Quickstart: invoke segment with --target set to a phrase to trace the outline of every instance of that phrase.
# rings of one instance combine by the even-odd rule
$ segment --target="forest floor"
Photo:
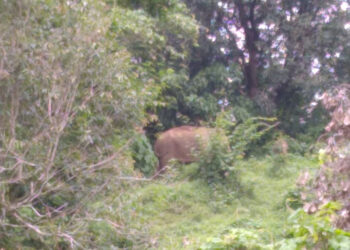
[[[167,172],[165,176],[153,182],[139,186],[130,192],[127,198],[128,202],[127,209],[132,212],[129,218],[130,227],[143,233],[145,237],[149,239],[149,248],[160,249],[197,249],[209,239],[218,237],[230,228],[241,228],[256,231],[266,243],[273,243],[283,235],[285,226],[293,203],[293,196],[296,189],[296,181],[301,172],[315,170],[318,166],[318,159],[293,155],[259,158],[253,158],[239,162],[235,166],[238,172],[240,188],[234,188],[230,185],[209,185],[203,180],[191,178],[196,169],[196,164],[187,165]]]

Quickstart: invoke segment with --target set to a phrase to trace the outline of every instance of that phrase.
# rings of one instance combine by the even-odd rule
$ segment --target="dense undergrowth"
[[[313,116],[306,107],[314,94],[329,85],[341,83],[330,79],[347,80],[349,75],[345,69],[349,60],[340,45],[349,40],[344,26],[345,12],[334,16],[328,30],[335,33],[320,32],[304,41],[294,40],[295,34],[310,33],[305,6],[276,3],[271,5],[280,15],[283,8],[286,20],[290,19],[290,11],[299,8],[301,16],[289,24],[261,16],[274,21],[276,27],[288,27],[278,32],[262,31],[263,37],[282,37],[287,51],[274,59],[269,42],[263,41],[259,58],[266,60],[266,55],[271,55],[269,66],[261,60],[260,84],[250,89],[244,50],[237,48],[231,52],[233,37],[222,44],[216,8],[223,6],[223,1],[211,1],[215,6],[204,8],[216,14],[203,23],[197,14],[205,10],[194,6],[204,1],[159,0],[155,1],[103,0],[72,0],[66,1],[44,0],[1,0],[0,5],[0,152],[0,249],[283,249],[348,249],[350,235],[344,231],[350,226],[349,176],[342,174],[349,169],[348,161],[350,130],[350,86],[342,87],[323,95],[323,101],[332,121],[326,127],[328,143],[321,160],[310,154],[310,147],[326,123],[326,113],[315,102]],[[187,166],[176,164],[154,180],[157,161],[152,146],[160,131],[183,124],[216,127],[217,134],[210,138],[209,147],[201,152],[194,152],[199,160]],[[295,185],[300,173],[308,173],[311,183],[313,174],[327,160],[313,186],[305,182],[304,189]],[[253,11],[267,11],[264,1],[238,1]],[[326,14],[329,6],[335,11],[329,0],[324,6],[308,0],[310,15],[315,8]],[[209,30],[216,34],[217,44],[198,44],[203,36],[211,43]],[[310,66],[319,61],[326,70],[310,75]],[[316,53],[313,40],[325,41]],[[317,191],[317,198],[303,194],[306,189],[311,193]],[[346,215],[334,224],[333,215]],[[276,64],[282,57],[286,65]],[[299,140],[288,137],[285,133],[296,136]],[[321,58],[332,59],[322,63]],[[308,59],[301,63],[298,58]],[[308,204],[310,209],[301,210]]]
[[[205,249],[227,249],[215,247],[215,240],[220,241],[220,237],[231,230],[244,230],[248,232],[255,232],[260,242],[266,244],[271,244],[283,238],[287,230],[287,219],[291,212],[294,200],[293,194],[296,190],[295,182],[300,172],[306,170],[313,171],[318,168],[318,160],[313,158],[294,155],[285,155],[281,165],[276,170],[276,157],[267,156],[262,158],[255,158],[239,161],[235,165],[240,177],[241,188],[233,189],[220,183],[209,185],[205,181],[191,177],[197,170],[197,165],[193,164],[170,170],[163,179],[134,188],[127,196],[129,211],[133,211],[128,222],[128,226],[144,233],[149,239],[147,247],[163,249],[197,249],[201,246]],[[276,175],[271,175],[271,171],[275,171]],[[249,238],[245,244],[250,244]]]

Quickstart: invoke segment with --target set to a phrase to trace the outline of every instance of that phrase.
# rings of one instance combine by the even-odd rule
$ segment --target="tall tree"
[[[245,94],[255,101],[262,110],[272,106],[283,121],[295,125],[300,122],[296,117],[305,113],[300,107],[306,105],[317,89],[349,80],[341,65],[347,60],[345,56],[349,46],[349,29],[347,24],[349,20],[349,6],[346,1],[338,0],[317,1],[313,0],[281,1],[246,0],[228,0],[218,1],[186,1],[189,6],[202,26],[200,37],[204,38],[199,48],[194,48],[190,71],[192,77],[210,64],[219,62],[225,65],[239,64],[244,77]],[[197,59],[197,54],[202,54],[201,61]],[[219,56],[211,51],[220,52]]]

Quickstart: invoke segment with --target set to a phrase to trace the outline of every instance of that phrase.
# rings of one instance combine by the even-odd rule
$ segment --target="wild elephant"
[[[176,159],[183,163],[189,163],[195,161],[196,159],[194,155],[195,152],[205,148],[208,144],[209,139],[211,134],[215,132],[215,129],[203,127],[185,126],[180,127],[172,128],[162,133],[158,138],[155,143],[154,149],[155,153],[158,158],[159,162],[158,168],[158,172],[161,172],[171,159]]]

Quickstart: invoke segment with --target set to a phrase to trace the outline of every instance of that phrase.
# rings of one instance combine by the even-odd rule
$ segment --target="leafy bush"
[[[1,199],[0,206],[0,248],[13,249],[23,246],[33,247],[38,249],[83,248],[99,248],[89,232],[92,220],[108,221],[99,217],[96,211],[88,211],[89,205],[101,199],[108,208],[107,193],[123,192],[123,185],[118,178],[122,175],[131,173],[131,160],[127,152],[130,142],[129,136],[134,124],[144,117],[143,110],[144,104],[153,97],[149,90],[150,84],[141,82],[131,62],[131,55],[125,48],[114,46],[114,41],[105,36],[110,22],[103,2],[91,0],[81,1],[25,0],[21,1],[0,1],[0,15],[2,20],[0,24],[1,71],[6,72],[0,78],[0,195]],[[115,243],[109,235],[121,233],[110,226],[106,238],[97,240],[111,245]],[[121,218],[114,218],[120,224]]]
[[[333,227],[331,221],[335,211],[340,209],[339,205],[335,203],[328,203],[323,206],[315,215],[309,215],[301,209],[296,210],[288,219],[290,224],[286,239],[280,241],[275,245],[280,249],[333,249],[346,250],[350,245],[350,233]]]
[[[278,154],[282,154],[284,155],[288,153],[292,154],[296,154],[303,155],[307,152],[310,146],[310,145],[302,141],[293,138],[277,130],[275,133],[270,133],[270,137],[266,138],[266,144],[261,147],[261,151],[263,151],[266,155],[266,153],[272,155]]]
[[[296,210],[288,219],[289,224],[287,228],[287,233],[285,238],[274,243],[266,243],[263,239],[261,232],[252,229],[236,228],[232,228],[224,232],[221,236],[211,238],[205,243],[201,245],[200,249],[252,249],[288,249],[292,250],[297,249],[332,249],[347,250],[350,244],[350,233],[333,227],[331,223],[331,217],[340,207],[334,203],[329,203],[313,216],[306,213],[301,209]]]
[[[227,176],[231,175],[229,179],[238,184],[237,173],[234,167],[234,162],[243,158],[250,145],[259,139],[275,126],[265,122],[275,121],[275,118],[251,118],[244,122],[236,126],[229,113],[223,111],[217,118],[216,123],[218,127],[215,133],[211,134],[209,143],[198,152],[197,153],[200,175],[206,179],[209,183],[220,182]]]
[[[219,111],[221,107],[227,106],[229,102],[233,107],[235,115],[240,121],[250,116],[250,112],[253,106],[253,102],[239,94],[240,84],[242,80],[242,76],[237,65],[228,68],[224,65],[216,63],[199,72],[192,78],[188,75],[188,71],[184,70],[176,72],[172,72],[168,70],[168,74],[162,74],[161,80],[165,84],[160,97],[160,102],[157,108],[157,113],[161,122],[165,128],[169,128],[175,126],[191,123],[198,124],[199,121],[203,121],[212,122]]]
[[[251,148],[256,146],[255,144],[265,135],[273,128],[278,125],[278,123],[272,124],[268,124],[277,120],[275,118],[253,117],[249,118],[241,123],[236,124],[234,118],[229,110],[228,112],[223,112],[223,113],[217,117],[216,124],[221,128],[225,130],[231,147],[232,157],[234,160],[238,160],[243,159],[246,154]]]
[[[350,84],[342,84],[328,90],[317,99],[321,100],[324,107],[329,113],[331,119],[325,128],[325,133],[321,136],[327,141],[327,146],[319,151],[319,160],[323,165],[319,172],[314,179],[311,185],[305,182],[300,184],[306,189],[306,194],[313,200],[305,204],[304,207],[308,212],[314,212],[329,201],[335,201],[342,204],[342,209],[337,213],[339,214],[334,221],[336,225],[345,230],[350,230],[350,203],[349,199],[350,193],[350,146],[349,142],[350,136]]]
[[[229,146],[227,138],[224,134],[218,132],[210,135],[210,139],[207,145],[201,149],[197,156],[199,160],[198,162],[200,175],[204,178],[210,183],[215,183],[223,181],[228,175],[234,175],[230,177],[235,177],[234,168],[232,165],[232,156],[229,150]]]
[[[291,190],[285,195],[284,202],[284,206],[287,208],[291,208],[295,210],[303,207],[303,201],[301,197],[301,191],[299,190]]]
[[[305,182],[300,184],[306,197],[309,199],[309,202],[305,202],[304,208],[310,212],[315,212],[319,208],[326,205],[328,201],[335,201],[340,203],[343,207],[338,212],[338,216],[334,216],[334,221],[337,226],[345,230],[350,230],[350,203],[349,199],[350,191],[349,187],[350,179],[350,156],[334,161],[324,164],[310,184]]]
[[[159,82],[159,70],[170,68],[186,60],[186,51],[196,38],[197,26],[184,5],[179,1],[146,4],[136,9],[130,1],[105,1],[93,0],[79,1],[22,0],[18,1],[0,1],[0,109],[0,211],[0,248],[13,249],[23,246],[39,249],[65,249],[69,248],[96,249],[107,247],[130,247],[128,229],[121,226],[127,215],[120,203],[110,201],[118,198],[128,185],[125,181],[125,175],[133,175],[130,147],[133,127],[145,122],[144,108],[151,105],[160,88],[155,86],[155,82]],[[142,152],[136,162],[137,167],[148,174],[154,158],[145,138],[140,138],[134,146]],[[90,207],[99,202],[105,205],[94,210]],[[158,6],[162,8],[162,15],[157,18],[157,10]],[[131,233],[135,239],[137,232]]]
[[[136,136],[132,145],[131,146],[132,152],[132,156],[135,162],[133,167],[141,171],[144,175],[149,176],[153,174],[158,162],[157,158],[154,153],[152,147],[148,141],[147,137],[145,135],[141,134],[141,135]]]
[[[285,136],[286,141],[288,145],[288,152],[294,154],[298,154],[303,155],[307,153],[309,149],[310,145],[311,144],[306,143],[305,140],[301,140],[295,139],[291,137],[287,136]]]

